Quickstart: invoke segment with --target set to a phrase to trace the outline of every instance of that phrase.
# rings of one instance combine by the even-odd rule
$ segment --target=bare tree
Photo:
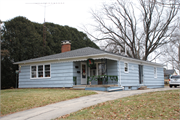
[[[164,49],[165,49],[165,53],[163,57],[160,59],[166,63],[170,64],[172,67],[172,69],[175,69],[179,71],[180,73],[180,33],[179,35],[180,31],[180,28],[177,28],[174,34],[173,34],[171,39],[173,40],[169,43],[168,43]]]
[[[118,0],[110,5],[104,4],[102,10],[97,12],[93,11],[92,12],[93,17],[97,24],[92,26],[95,27],[96,35],[87,31],[85,32],[98,41],[105,41],[107,45],[106,44],[105,48],[115,49],[111,51],[117,51],[125,52],[125,48],[127,51],[127,55],[131,57],[140,59],[147,60],[149,55],[159,48],[171,41],[170,38],[172,34],[175,29],[176,28],[171,26],[176,22],[175,18],[178,12],[179,4],[176,0],[172,1],[168,1],[168,7],[165,6],[167,1],[162,2],[155,0],[138,0],[138,3],[135,4],[129,1]],[[158,56],[160,54],[160,53],[156,55]]]

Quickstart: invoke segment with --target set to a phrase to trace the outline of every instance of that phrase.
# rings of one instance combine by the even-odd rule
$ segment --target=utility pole
[[[43,4],[44,10],[44,17],[43,30],[43,46],[45,49],[46,45],[46,26],[45,22],[46,14],[46,7],[48,7],[55,4],[65,4],[62,2],[43,2],[41,3],[25,3],[28,4],[34,4],[41,5],[42,6]],[[45,6],[48,5],[50,6]],[[44,55],[45,55],[45,54],[44,53]]]

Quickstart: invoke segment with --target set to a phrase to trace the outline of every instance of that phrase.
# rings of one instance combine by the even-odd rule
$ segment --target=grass
[[[94,92],[90,91],[78,90],[60,89],[16,89],[11,89],[7,90],[1,90],[1,104],[0,102],[1,110],[1,115],[5,115],[16,112],[21,111],[32,108],[43,106],[54,103],[66,100],[83,96],[91,95],[92,94],[97,94]]]
[[[168,91],[154,92],[148,93],[144,93],[144,94],[127,97],[111,101],[109,101],[92,106],[64,116],[62,116],[56,119],[56,120],[63,119],[143,119],[141,120],[148,119],[180,119],[180,91],[178,90],[172,90]]]

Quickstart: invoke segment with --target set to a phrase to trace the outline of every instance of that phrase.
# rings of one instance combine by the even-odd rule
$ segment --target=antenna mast
[[[65,3],[57,2],[51,2],[53,3],[49,2],[44,2],[40,3],[25,3],[28,4],[34,4],[41,5],[42,6],[43,4],[44,10],[44,17],[43,30],[43,45],[45,49],[46,43],[46,26],[45,22],[46,12],[46,7],[48,7],[55,4],[63,4]],[[50,6],[45,6],[48,4]]]

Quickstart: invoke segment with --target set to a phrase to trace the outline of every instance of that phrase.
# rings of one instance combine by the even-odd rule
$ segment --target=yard
[[[92,94],[96,94],[96,92],[80,90],[59,89],[10,89],[8,90],[1,90],[1,104],[0,102],[1,110],[1,115],[5,115],[20,111],[21,111],[32,108],[43,106],[54,103],[70,99],[77,98],[83,96],[91,95]]]
[[[171,91],[166,91],[156,92],[146,93],[139,95],[132,96],[119,99],[98,104],[78,111],[58,118],[55,120],[64,119],[180,119],[180,109],[179,107],[180,103],[179,99],[180,95],[180,91],[178,90],[169,90]]]

